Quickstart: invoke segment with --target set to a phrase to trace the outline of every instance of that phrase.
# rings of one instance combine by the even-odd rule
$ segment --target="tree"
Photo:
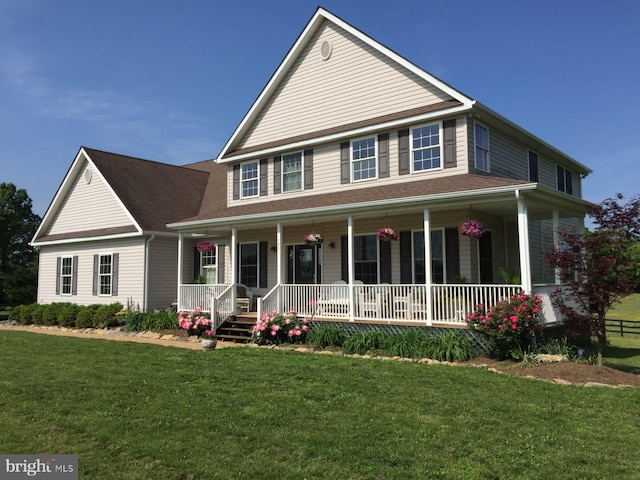
[[[0,304],[10,304],[29,303],[35,301],[37,286],[37,252],[29,243],[35,233],[41,218],[32,212],[32,202],[25,189],[17,189],[13,183],[0,183]]]
[[[640,279],[636,262],[637,256],[637,242],[640,237],[640,195],[623,204],[623,195],[619,194],[614,198],[605,199],[600,205],[588,205],[587,212],[596,227],[593,232],[561,231],[559,245],[553,247],[544,257],[559,273],[563,286],[552,294],[552,300],[563,316],[572,333],[576,335],[586,335],[597,340],[598,365],[602,366],[603,347],[607,344],[605,323],[608,310],[612,305],[633,292]]]

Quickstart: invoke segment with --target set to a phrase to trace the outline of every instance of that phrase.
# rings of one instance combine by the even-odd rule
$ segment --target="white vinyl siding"
[[[144,295],[144,239],[140,238],[130,239],[45,246],[40,247],[38,279],[38,289],[37,302],[43,303],[59,302],[61,297],[56,295],[56,265],[58,257],[71,256],[78,256],[77,293],[68,299],[74,303],[82,305],[96,304],[106,304],[117,302],[127,305],[128,300],[143,307]],[[93,279],[94,255],[99,255],[108,252],[119,253],[118,284],[118,296],[113,296],[92,295]]]
[[[80,175],[76,178],[49,229],[47,234],[57,234],[107,228],[112,227],[132,225],[132,221],[124,209],[98,174],[94,171],[91,177],[91,182],[87,184],[83,168]]]
[[[392,62],[374,49],[335,25],[323,23],[284,77],[237,147],[244,148],[317,131],[445,101],[451,98],[413,73]],[[325,41],[331,42],[333,49],[330,59],[323,62],[320,52],[320,45]]]

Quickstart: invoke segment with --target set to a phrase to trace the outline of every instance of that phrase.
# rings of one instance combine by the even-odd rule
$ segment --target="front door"
[[[298,245],[288,247],[288,258],[289,262],[288,275],[288,283],[293,284],[310,284],[321,283],[320,266],[321,246]]]

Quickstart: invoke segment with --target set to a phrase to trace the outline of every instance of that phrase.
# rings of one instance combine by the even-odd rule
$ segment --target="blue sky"
[[[215,157],[262,89],[316,9],[318,1],[74,0],[0,0],[0,182],[11,182],[27,190],[34,203],[34,212],[43,215],[81,145],[170,163],[183,164]],[[640,193],[640,0],[456,1],[326,1],[320,5],[462,92],[484,104],[594,170],[584,183],[584,198],[596,203],[619,192],[628,197]]]

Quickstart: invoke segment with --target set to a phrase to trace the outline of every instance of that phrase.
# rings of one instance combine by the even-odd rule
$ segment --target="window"
[[[60,293],[63,295],[72,295],[73,264],[73,257],[64,257],[61,259],[60,278]]]
[[[444,257],[444,234],[443,230],[431,230],[431,265],[432,283],[443,284],[445,280]],[[413,236],[414,274],[414,283],[419,284],[424,284],[426,280],[425,275],[425,256],[424,231],[414,231]]]
[[[243,198],[258,196],[259,191],[258,189],[259,167],[258,161],[254,161],[252,162],[241,164],[241,194]]]
[[[411,129],[412,141],[412,148],[413,170],[414,172],[440,168],[441,164],[440,131],[440,124],[434,124]]]
[[[475,168],[485,171],[489,171],[489,137],[488,130],[484,127],[476,123],[475,126]]]
[[[557,190],[570,194],[572,194],[572,172],[557,164]]]
[[[250,288],[258,288],[258,244],[255,243],[240,244],[240,282]]]
[[[352,160],[353,180],[357,181],[376,178],[377,174],[376,169],[376,141],[374,137],[352,141]]]
[[[204,251],[200,252],[201,257],[200,260],[200,273],[205,279],[206,284],[217,284],[217,248],[215,247],[210,251]]]
[[[109,296],[112,295],[112,254],[101,254],[99,257],[99,295]]]
[[[302,160],[303,162],[302,152],[296,152],[298,153],[287,154],[282,156],[282,178],[283,190],[284,192],[291,191],[302,190]]]
[[[378,284],[378,244],[377,235],[366,235],[364,236],[354,236],[354,269],[355,279],[361,281],[365,284]]]
[[[533,182],[538,182],[538,155],[532,151],[528,151],[529,176],[529,180]]]

